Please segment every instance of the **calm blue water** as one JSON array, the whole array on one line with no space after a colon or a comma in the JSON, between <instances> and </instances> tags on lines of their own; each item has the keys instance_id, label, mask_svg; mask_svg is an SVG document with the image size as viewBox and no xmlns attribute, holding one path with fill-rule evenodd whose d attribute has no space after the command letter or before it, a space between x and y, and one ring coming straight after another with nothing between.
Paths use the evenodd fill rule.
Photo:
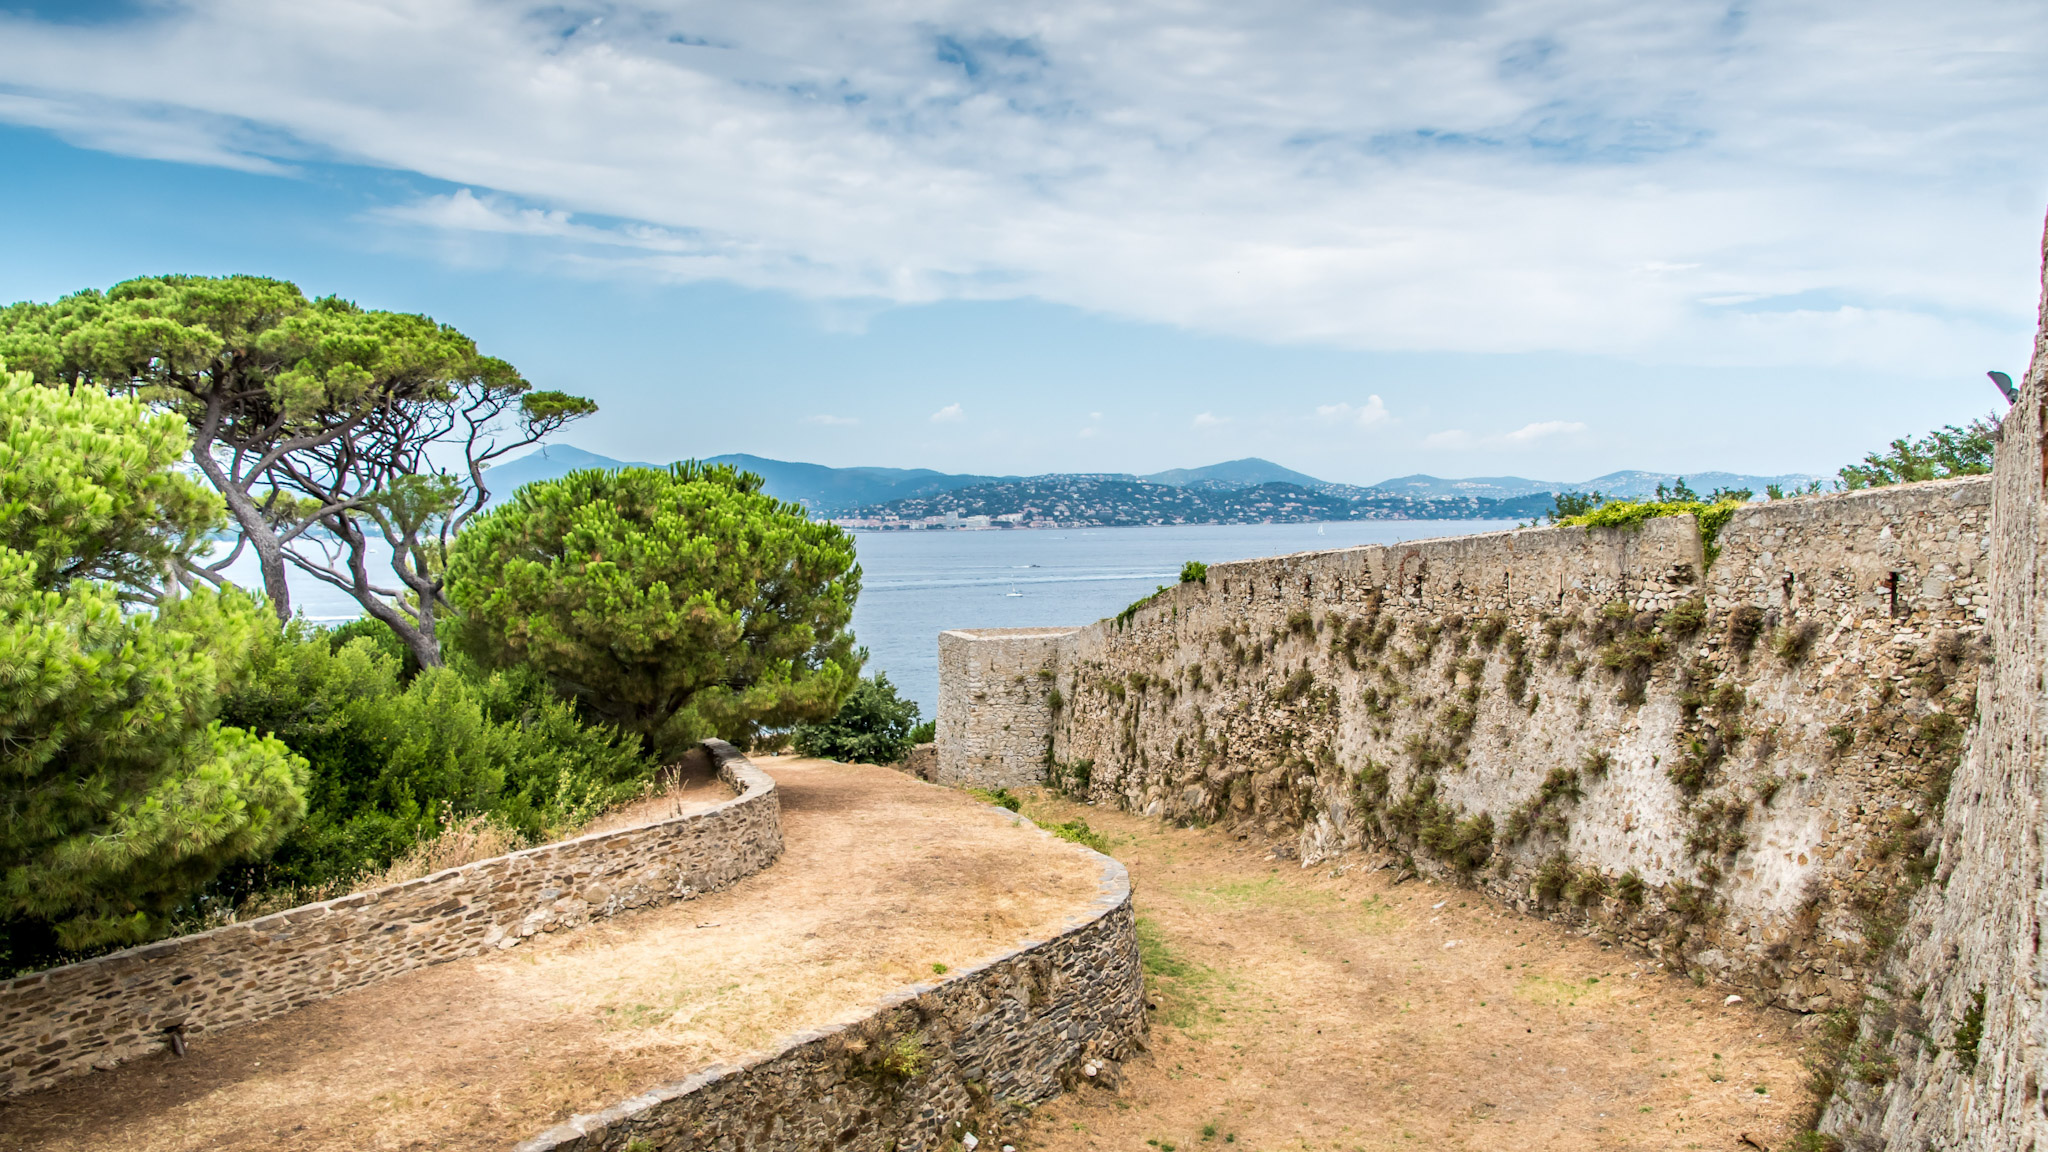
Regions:
<instances>
[{"instance_id":1,"label":"calm blue water","mask_svg":"<svg viewBox=\"0 0 2048 1152\"><path fill-rule=\"evenodd\" d=\"M869 653L868 671L882 671L930 717L937 703L936 636L951 628L1081 625L1112 615L1161 584L1173 583L1186 560L1213 562L1513 528L1513 521L1454 521L1356 521L1321 524L1239 525L1041 530L858 532L856 545L865 580L852 622L857 636ZM353 601L327 586L293 574L294 608L316 621L341 621L361 614ZM254 563L238 564L235 578L260 587Z\"/></svg>"},{"instance_id":2,"label":"calm blue water","mask_svg":"<svg viewBox=\"0 0 2048 1152\"><path fill-rule=\"evenodd\" d=\"M865 577L853 621L856 634L870 652L869 671L881 670L930 717L937 705L936 635L952 628L1083 625L1114 614L1162 584L1174 583L1185 560L1214 562L1512 528L1514 521L1358 521L1311 524L1187 526L1056 530L858 532L856 546Z\"/></svg>"}]
</instances>

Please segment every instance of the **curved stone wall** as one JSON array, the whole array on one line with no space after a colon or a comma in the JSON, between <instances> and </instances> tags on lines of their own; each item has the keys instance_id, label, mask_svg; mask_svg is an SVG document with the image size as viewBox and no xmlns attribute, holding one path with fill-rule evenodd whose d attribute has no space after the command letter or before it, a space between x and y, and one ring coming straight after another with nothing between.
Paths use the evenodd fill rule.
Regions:
<instances>
[{"instance_id":1,"label":"curved stone wall","mask_svg":"<svg viewBox=\"0 0 2048 1152\"><path fill-rule=\"evenodd\" d=\"M724 741L710 740L701 749L736 796L708 810L641 827L586 836L473 863L414 880L111 954L0 983L0 1095L12 1095L159 1050L176 1034L190 1040L261 1019L419 967L518 944L537 933L576 929L592 920L725 888L771 863L783 850L775 782Z\"/></svg>"},{"instance_id":2,"label":"curved stone wall","mask_svg":"<svg viewBox=\"0 0 2048 1152\"><path fill-rule=\"evenodd\" d=\"M1102 857L1099 896L1058 933L930 985L913 986L892 994L857 1021L791 1036L775 1049L736 1066L719 1065L655 1088L595 1115L579 1116L518 1146L519 1152L671 1152L711 1148L797 1150L888 1148L909 1152L945 1147L971 1132L989 1149L998 1146L1005 1121L1015 1109L1048 1099L1078 1081L1113 1082L1118 1064L1140 1047L1146 1029L1143 990L1127 871L1113 859Z\"/></svg>"}]
</instances>

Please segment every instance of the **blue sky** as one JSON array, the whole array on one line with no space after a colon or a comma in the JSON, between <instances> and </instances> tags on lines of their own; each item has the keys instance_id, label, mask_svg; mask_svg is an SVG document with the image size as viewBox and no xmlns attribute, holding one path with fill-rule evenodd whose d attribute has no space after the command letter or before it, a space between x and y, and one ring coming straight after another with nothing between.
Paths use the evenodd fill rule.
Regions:
<instances>
[{"instance_id":1,"label":"blue sky","mask_svg":"<svg viewBox=\"0 0 2048 1152\"><path fill-rule=\"evenodd\" d=\"M568 4L421 1L0 3L0 299L45 298L143 273L249 271L454 323L539 383L592 395L603 411L565 439L616 457L660 460L738 450L791 459L988 472L1147 471L1257 454L1329 479L1365 483L1413 471L1577 479L1620 468L1828 472L1888 439L1990 410L1988 367L2021 374L2032 343L2048 172L2048 27L2035 4L1206 3Z\"/></svg>"}]
</instances>

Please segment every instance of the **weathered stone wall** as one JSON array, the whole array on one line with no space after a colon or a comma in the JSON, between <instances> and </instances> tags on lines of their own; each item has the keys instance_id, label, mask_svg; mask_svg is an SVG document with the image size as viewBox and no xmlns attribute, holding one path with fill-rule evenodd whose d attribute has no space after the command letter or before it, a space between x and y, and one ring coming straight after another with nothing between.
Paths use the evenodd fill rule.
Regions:
<instances>
[{"instance_id":1,"label":"weathered stone wall","mask_svg":"<svg viewBox=\"0 0 2048 1152\"><path fill-rule=\"evenodd\" d=\"M1719 532L1712 564L1691 517L1655 519L1635 529L1548 528L1213 565L1205 582L1173 587L1123 621L1105 621L1056 640L1051 683L1021 682L982 701L978 729L1003 732L1017 758L1051 738L1055 784L1173 820L1250 824L1287 839L1304 864L1350 849L1389 850L1420 871L1457 875L1530 912L1573 920L1763 1001L1812 1010L1854 1001L1889 935L1930 833L1929 816L1960 747L1982 652L1989 481L1973 478L1745 506Z\"/></svg>"},{"instance_id":2,"label":"weathered stone wall","mask_svg":"<svg viewBox=\"0 0 2048 1152\"><path fill-rule=\"evenodd\" d=\"M1126 872L1116 861L1101 856L1102 886L1093 904L1050 940L1034 942L935 984L894 993L857 1021L788 1038L777 1050L736 1066L717 1066L651 1090L600 1113L576 1118L519 1146L518 1152L692 1152L696 1149L802 1151L881 1147L907 1152L954 1147L971 1132L985 1149L997 1148L1021 1109L1049 1098L1078 1081L1114 1082L1120 1062L1140 1047L1145 1031L1143 988Z\"/></svg>"},{"instance_id":3,"label":"weathered stone wall","mask_svg":"<svg viewBox=\"0 0 2048 1152\"><path fill-rule=\"evenodd\" d=\"M2015 1150L2048 1148L2048 960L2041 949L2044 902L2048 902L2048 768L2042 757L2048 680L2048 448L2048 250L2044 250L2044 286L2040 327L2029 372L2003 426L1993 480L1990 627L1993 661L1978 695L1979 721L1948 797L1935 881L1920 892L1892 963L1873 988L1823 1128L1853 1148Z\"/></svg>"},{"instance_id":4,"label":"weathered stone wall","mask_svg":"<svg viewBox=\"0 0 2048 1152\"><path fill-rule=\"evenodd\" d=\"M936 718L937 782L952 785L991 788L1041 783L1044 775L1051 716L1047 692L1061 640L1078 632L1078 628L954 630L939 634L940 695Z\"/></svg>"},{"instance_id":5,"label":"weathered stone wall","mask_svg":"<svg viewBox=\"0 0 2048 1152\"><path fill-rule=\"evenodd\" d=\"M120 952L0 983L0 1094L13 1095L164 1048L174 1031L194 1040L426 965L516 944L537 933L567 930L629 910L722 889L770 864L782 851L779 805L773 781L723 741L706 741L703 747L736 797L709 810L642 827L593 835L480 861L419 879Z\"/></svg>"}]
</instances>

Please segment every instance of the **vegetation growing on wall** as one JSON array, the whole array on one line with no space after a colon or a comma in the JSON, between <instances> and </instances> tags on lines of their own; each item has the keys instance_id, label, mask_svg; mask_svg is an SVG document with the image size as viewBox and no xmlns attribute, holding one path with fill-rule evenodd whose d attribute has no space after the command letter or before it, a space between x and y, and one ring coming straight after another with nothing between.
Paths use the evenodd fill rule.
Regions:
<instances>
[{"instance_id":1,"label":"vegetation growing on wall","mask_svg":"<svg viewBox=\"0 0 2048 1152\"><path fill-rule=\"evenodd\" d=\"M1691 515L1695 520L1706 563L1710 568L1719 553L1718 536L1729 520L1751 498L1748 492L1716 493L1706 499L1695 498L1687 489L1677 499L1651 501L1615 500L1578 514L1564 517L1556 521L1560 526L1604 527L1638 530L1651 519L1670 516Z\"/></svg>"}]
</instances>

